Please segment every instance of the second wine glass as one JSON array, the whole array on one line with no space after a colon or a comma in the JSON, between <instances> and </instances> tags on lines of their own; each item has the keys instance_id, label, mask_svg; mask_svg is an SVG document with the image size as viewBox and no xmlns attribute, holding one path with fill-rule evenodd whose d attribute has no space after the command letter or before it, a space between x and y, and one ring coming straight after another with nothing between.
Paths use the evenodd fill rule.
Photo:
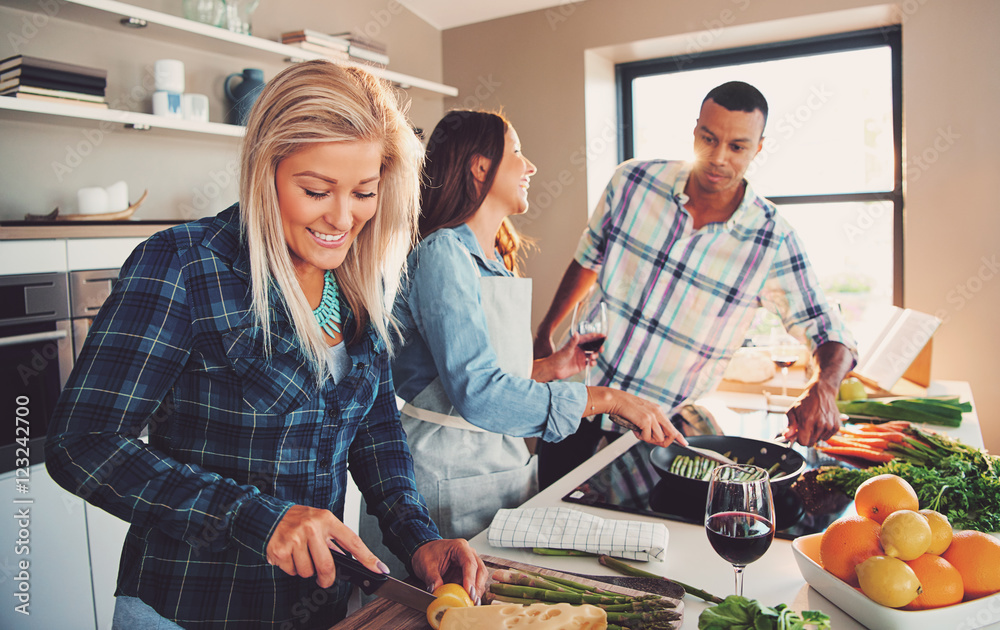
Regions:
<instances>
[{"instance_id":1,"label":"second wine glass","mask_svg":"<svg viewBox=\"0 0 1000 630\"><path fill-rule=\"evenodd\" d=\"M577 304L573 317L572 333L581 336L579 347L587 356L588 361L585 371L585 382L587 386L591 385L590 378L590 360L592 355L600 351L608 333L608 322L607 307L605 301L598 301L591 309L584 305L586 300Z\"/></svg>"},{"instance_id":2,"label":"second wine glass","mask_svg":"<svg viewBox=\"0 0 1000 630\"><path fill-rule=\"evenodd\" d=\"M705 526L708 538L715 551L733 566L735 573L735 595L743 595L743 571L746 565L759 559L769 549L774 533L774 511L769 476L764 469L755 466L739 464L719 466L712 471L706 508Z\"/></svg>"}]
</instances>

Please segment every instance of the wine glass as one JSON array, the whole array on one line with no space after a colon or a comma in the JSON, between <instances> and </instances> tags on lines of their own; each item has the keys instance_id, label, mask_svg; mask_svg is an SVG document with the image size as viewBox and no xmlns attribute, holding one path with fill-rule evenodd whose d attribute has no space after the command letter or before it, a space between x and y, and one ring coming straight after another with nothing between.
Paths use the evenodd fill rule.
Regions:
<instances>
[{"instance_id":1,"label":"wine glass","mask_svg":"<svg viewBox=\"0 0 1000 630\"><path fill-rule=\"evenodd\" d=\"M579 343L579 347L585 354L588 360L585 370L585 385L590 386L590 359L593 354L598 353L605 342L608 330L607 304L603 301L598 301L591 310L584 306L586 300L577 304L573 316L572 331L585 339Z\"/></svg>"},{"instance_id":2,"label":"wine glass","mask_svg":"<svg viewBox=\"0 0 1000 630\"><path fill-rule=\"evenodd\" d=\"M746 565L759 559L770 546L774 533L774 510L769 478L765 470L757 466L739 464L718 466L711 475L706 508L705 526L709 541L717 553L734 567L736 595L743 596L743 571Z\"/></svg>"},{"instance_id":3,"label":"wine glass","mask_svg":"<svg viewBox=\"0 0 1000 630\"><path fill-rule=\"evenodd\" d=\"M782 396L787 398L787 391L788 369L798 361L801 345L794 338L787 335L783 335L770 345L770 351L771 359L781 371L782 379Z\"/></svg>"}]
</instances>

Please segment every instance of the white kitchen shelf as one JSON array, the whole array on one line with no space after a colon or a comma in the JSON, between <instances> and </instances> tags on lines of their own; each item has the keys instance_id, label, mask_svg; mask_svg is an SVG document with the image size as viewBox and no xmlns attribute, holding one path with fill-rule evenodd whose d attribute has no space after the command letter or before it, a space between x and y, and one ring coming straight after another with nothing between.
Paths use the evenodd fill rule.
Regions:
<instances>
[{"instance_id":1,"label":"white kitchen shelf","mask_svg":"<svg viewBox=\"0 0 1000 630\"><path fill-rule=\"evenodd\" d=\"M144 20L148 26L134 31L146 37L208 51L241 57L247 61L258 60L273 62L276 57L289 60L303 60L325 58L321 54L257 37L235 33L220 28L179 17L113 0L61 0L53 17L91 25L110 30L130 28L121 24L122 17ZM449 96L458 96L457 88L381 68L337 60L344 65L355 65L400 86L417 88ZM23 10L38 12L38 0L0 0L0 5Z\"/></svg>"},{"instance_id":2,"label":"white kitchen shelf","mask_svg":"<svg viewBox=\"0 0 1000 630\"><path fill-rule=\"evenodd\" d=\"M174 132L184 132L234 137L243 137L245 127L235 125L174 119L144 113L32 100L0 96L0 110L15 113L5 117L26 120L36 119L40 116L54 117L80 121L105 121L132 127L138 130L151 130L156 131L164 129Z\"/></svg>"}]
</instances>

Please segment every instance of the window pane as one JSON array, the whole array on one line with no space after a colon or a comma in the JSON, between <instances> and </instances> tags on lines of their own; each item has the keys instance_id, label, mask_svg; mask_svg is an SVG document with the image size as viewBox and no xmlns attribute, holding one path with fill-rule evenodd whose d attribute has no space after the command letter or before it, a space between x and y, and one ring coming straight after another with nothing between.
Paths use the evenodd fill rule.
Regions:
<instances>
[{"instance_id":1,"label":"window pane","mask_svg":"<svg viewBox=\"0 0 1000 630\"><path fill-rule=\"evenodd\" d=\"M863 335L863 322L882 308L892 305L893 279L893 203L888 201L820 204L780 205L779 211L791 224L802 241L828 299L839 304L843 316L857 336Z\"/></svg>"},{"instance_id":2,"label":"window pane","mask_svg":"<svg viewBox=\"0 0 1000 630\"><path fill-rule=\"evenodd\" d=\"M765 146L748 171L748 178L757 192L765 196L783 196L892 191L893 185L893 151L890 47L881 47L640 77L633 80L633 114L635 158L691 159L694 128L702 100L710 89L729 80L743 80L757 87L768 101L770 112L765 134Z\"/></svg>"}]
</instances>

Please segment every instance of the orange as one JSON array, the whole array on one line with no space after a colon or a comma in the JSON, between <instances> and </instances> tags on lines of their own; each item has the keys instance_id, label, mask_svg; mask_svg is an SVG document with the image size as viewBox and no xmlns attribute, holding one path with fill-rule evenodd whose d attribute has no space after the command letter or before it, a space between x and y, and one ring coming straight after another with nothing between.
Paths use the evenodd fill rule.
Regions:
<instances>
[{"instance_id":1,"label":"orange","mask_svg":"<svg viewBox=\"0 0 1000 630\"><path fill-rule=\"evenodd\" d=\"M853 586L859 585L855 567L870 557L883 554L879 540L881 526L873 520L859 516L847 515L833 522L823 533L820 545L820 562L824 569Z\"/></svg>"},{"instance_id":2,"label":"orange","mask_svg":"<svg viewBox=\"0 0 1000 630\"><path fill-rule=\"evenodd\" d=\"M1000 541L986 533L970 530L954 531L951 543L948 548L941 556L955 567L962 576L965 590L964 599L969 600L1000 592Z\"/></svg>"},{"instance_id":3,"label":"orange","mask_svg":"<svg viewBox=\"0 0 1000 630\"><path fill-rule=\"evenodd\" d=\"M914 600L903 608L910 610L923 610L952 605L962 601L964 592L963 580L958 570L948 562L939 556L932 554L925 554L917 558L906 562L915 573L922 586L922 593Z\"/></svg>"},{"instance_id":4,"label":"orange","mask_svg":"<svg viewBox=\"0 0 1000 630\"><path fill-rule=\"evenodd\" d=\"M919 503L917 495L912 487L905 479L893 474L881 474L868 479L859 486L855 494L855 502L857 513L861 516L867 517L881 524L892 512L903 509L915 511L919 510Z\"/></svg>"}]
</instances>

